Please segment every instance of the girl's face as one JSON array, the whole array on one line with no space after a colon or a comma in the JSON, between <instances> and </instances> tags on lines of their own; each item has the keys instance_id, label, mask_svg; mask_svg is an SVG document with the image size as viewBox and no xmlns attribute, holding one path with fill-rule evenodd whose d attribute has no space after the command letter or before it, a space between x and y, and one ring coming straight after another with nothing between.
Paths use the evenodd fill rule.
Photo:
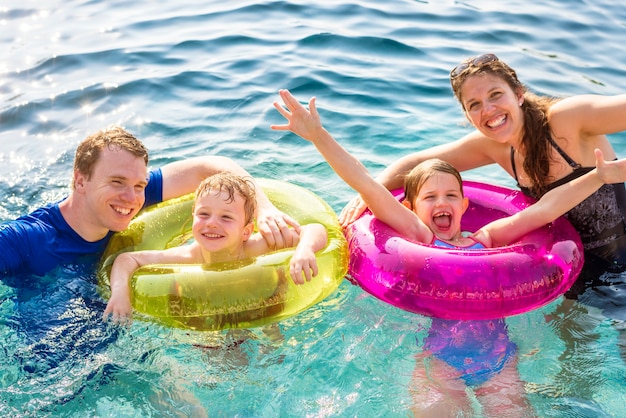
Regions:
<instances>
[{"instance_id":1,"label":"girl's face","mask_svg":"<svg viewBox=\"0 0 626 418\"><path fill-rule=\"evenodd\" d=\"M477 130L487 137L500 143L508 143L516 147L521 140L523 132L523 113L521 109L521 103L523 103L523 94L512 90L506 82L493 74L485 73L468 77L463 83L461 90L462 103L467 118Z\"/></svg>"},{"instance_id":2,"label":"girl's face","mask_svg":"<svg viewBox=\"0 0 626 418\"><path fill-rule=\"evenodd\" d=\"M208 194L198 199L194 207L192 232L195 239L204 251L212 253L220 253L224 255L225 260L235 260L241 255L244 242L248 239L253 231L253 223L246 223L246 219L243 198L237 194L232 202L227 202L228 194L212 190Z\"/></svg>"},{"instance_id":3,"label":"girl's face","mask_svg":"<svg viewBox=\"0 0 626 418\"><path fill-rule=\"evenodd\" d=\"M419 191L413 203L413 210L417 215L431 230L438 237L444 240L452 240L459 237L461 231L461 217L467 208L469 203L468 199L463 197L460 186L457 179L454 175L447 173L436 173L427 180Z\"/></svg>"}]
</instances>

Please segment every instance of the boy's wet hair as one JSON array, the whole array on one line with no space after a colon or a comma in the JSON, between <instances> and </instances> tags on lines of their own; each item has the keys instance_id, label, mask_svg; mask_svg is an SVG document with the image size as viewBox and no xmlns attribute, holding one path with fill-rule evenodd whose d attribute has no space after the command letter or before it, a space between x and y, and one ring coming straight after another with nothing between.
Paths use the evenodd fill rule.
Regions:
<instances>
[{"instance_id":1,"label":"boy's wet hair","mask_svg":"<svg viewBox=\"0 0 626 418\"><path fill-rule=\"evenodd\" d=\"M227 195L226 201L230 203L234 201L236 194L244 199L245 223L247 224L254 221L256 213L256 191L254 182L252 178L240 176L227 172L222 172L208 177L202 181L196 190L195 195L195 201L207 195L212 191L218 191Z\"/></svg>"}]
</instances>

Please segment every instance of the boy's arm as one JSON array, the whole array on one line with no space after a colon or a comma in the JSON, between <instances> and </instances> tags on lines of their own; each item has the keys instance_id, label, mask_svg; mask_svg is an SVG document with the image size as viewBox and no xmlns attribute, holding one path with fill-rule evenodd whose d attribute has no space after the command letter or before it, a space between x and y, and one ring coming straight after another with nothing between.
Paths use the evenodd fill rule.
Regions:
<instances>
[{"instance_id":1,"label":"boy's arm","mask_svg":"<svg viewBox=\"0 0 626 418\"><path fill-rule=\"evenodd\" d=\"M614 161L604 161L602 152L597 148L595 152L597 168L582 176L547 192L539 201L525 209L511 216L497 220L480 229L474 237L486 246L494 247L507 245L529 232L555 220L573 208L597 190L604 184L620 183L626 181L626 159Z\"/></svg>"},{"instance_id":2,"label":"boy's arm","mask_svg":"<svg viewBox=\"0 0 626 418\"><path fill-rule=\"evenodd\" d=\"M318 267L315 253L323 249L328 244L328 237L326 229L323 225L316 223L301 226L300 237L293 256L290 262L290 272L293 279L296 284L302 284L306 281L309 281L318 274Z\"/></svg>"},{"instance_id":3,"label":"boy's arm","mask_svg":"<svg viewBox=\"0 0 626 418\"><path fill-rule=\"evenodd\" d=\"M299 232L294 229L289 230L296 245L289 247L277 248L279 249L296 247L290 262L290 272L293 279L296 284L303 284L305 280L310 281L312 277L318 274L317 263L315 253L327 246L328 238L326 229L323 225L316 223L300 226ZM254 234L244 243L246 250L246 255L250 257L260 256L277 249L269 247L259 234Z\"/></svg>"},{"instance_id":4,"label":"boy's arm","mask_svg":"<svg viewBox=\"0 0 626 418\"><path fill-rule=\"evenodd\" d=\"M132 313L132 308L130 298L130 278L136 269L145 265L159 263L163 262L162 255L164 251L139 251L122 253L116 257L111 270L110 279L110 283L111 295L103 314L105 319L110 315L113 322L125 322L129 320Z\"/></svg>"}]
</instances>

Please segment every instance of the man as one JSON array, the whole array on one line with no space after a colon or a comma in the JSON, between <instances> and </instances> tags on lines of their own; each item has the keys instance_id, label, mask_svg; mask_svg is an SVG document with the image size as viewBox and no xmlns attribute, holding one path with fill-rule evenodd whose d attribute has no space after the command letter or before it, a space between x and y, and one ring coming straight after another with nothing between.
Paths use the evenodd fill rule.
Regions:
<instances>
[{"instance_id":1,"label":"man","mask_svg":"<svg viewBox=\"0 0 626 418\"><path fill-rule=\"evenodd\" d=\"M204 178L219 172L228 171L244 176L250 176L244 169L228 158L215 156L198 157L168 164L158 169L147 172L148 153L144 145L131 134L120 127L115 127L92 134L78 146L75 157L72 189L68 197L59 202L47 205L27 215L0 225L0 277L27 274L43 275L60 265L92 261L102 254L112 233L127 228L131 220L143 207L192 192ZM277 210L260 189L257 195L259 230L271 247L292 246L290 235L286 233L290 225L295 228L300 227L293 219Z\"/></svg>"}]
</instances>

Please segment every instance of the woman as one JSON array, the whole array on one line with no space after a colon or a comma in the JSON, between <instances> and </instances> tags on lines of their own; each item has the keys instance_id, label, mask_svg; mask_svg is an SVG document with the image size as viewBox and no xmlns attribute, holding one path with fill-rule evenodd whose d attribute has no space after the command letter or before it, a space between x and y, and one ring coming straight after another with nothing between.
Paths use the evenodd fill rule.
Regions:
<instances>
[{"instance_id":1,"label":"woman","mask_svg":"<svg viewBox=\"0 0 626 418\"><path fill-rule=\"evenodd\" d=\"M285 107L275 101L274 106L287 120L287 124L270 126L276 130L289 130L313 143L335 172L367 201L375 217L400 232L403 237L410 240L448 248L478 249L508 244L530 231L553 220L605 183L624 179L624 161L605 163L599 150L595 153L598 169L548 193L540 201L513 215L491 222L470 235L463 234L460 221L469 203L463 192L461 175L451 164L438 159L425 160L415 167L404 177L405 200L400 202L388 191L371 177L363 164L345 150L323 126L316 105L315 98L310 99L308 111L286 89L278 91ZM434 416L455 416L471 410L471 400L466 388L471 388L487 416L532 416L532 410L526 399L524 387L517 370L517 346L509 340L507 327L504 319L466 321L434 318L424 343L424 351L417 356L417 361L427 363L428 367L416 367L413 377L412 391L420 414L428 412Z\"/></svg>"},{"instance_id":2,"label":"woman","mask_svg":"<svg viewBox=\"0 0 626 418\"><path fill-rule=\"evenodd\" d=\"M514 178L523 192L538 199L549 190L584 174L595 167L594 149L600 149L607 160L616 159L616 154L605 135L626 130L626 95L611 96L583 95L559 99L538 96L530 92L519 80L514 70L493 54L486 54L463 61L450 72L450 80L454 93L475 130L459 140L408 155L398 160L383 171L377 180L391 190L402 186L404 175L421 161L437 157L450 163L461 172L494 163L498 164ZM588 269L592 265L596 272L587 275L595 276L609 268L626 269L626 192L623 183L604 186L565 215L580 234L584 246ZM348 204L340 216L341 224L347 225L356 219L366 207L358 196Z\"/></svg>"}]
</instances>

